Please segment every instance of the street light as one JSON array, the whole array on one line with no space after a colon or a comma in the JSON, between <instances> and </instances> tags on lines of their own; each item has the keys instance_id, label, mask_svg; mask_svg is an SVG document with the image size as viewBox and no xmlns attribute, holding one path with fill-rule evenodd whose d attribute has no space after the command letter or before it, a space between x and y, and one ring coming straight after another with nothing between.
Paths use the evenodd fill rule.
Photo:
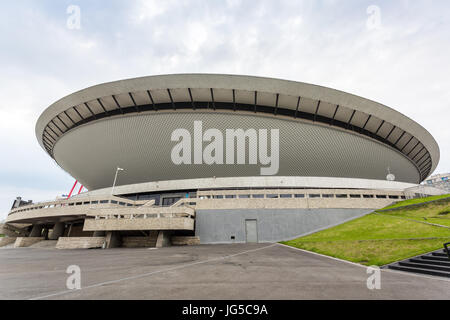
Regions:
<instances>
[{"instance_id":1,"label":"street light","mask_svg":"<svg viewBox=\"0 0 450 320\"><path fill-rule=\"evenodd\" d=\"M111 196L113 196L115 185L117 180L118 172L120 171L124 171L124 169L117 167L114 180L111 192Z\"/></svg>"}]
</instances>

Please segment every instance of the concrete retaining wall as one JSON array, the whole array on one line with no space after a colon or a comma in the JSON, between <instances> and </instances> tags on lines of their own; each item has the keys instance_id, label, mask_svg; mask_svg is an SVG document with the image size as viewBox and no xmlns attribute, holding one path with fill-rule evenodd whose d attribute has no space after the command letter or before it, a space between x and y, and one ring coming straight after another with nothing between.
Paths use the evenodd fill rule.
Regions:
<instances>
[{"instance_id":1,"label":"concrete retaining wall","mask_svg":"<svg viewBox=\"0 0 450 320\"><path fill-rule=\"evenodd\" d=\"M257 220L257 230L258 242L275 242L293 239L297 237L318 231L370 213L374 209L234 209L218 210L197 210L196 215L196 236L199 236L201 244L226 243L246 243L246 219Z\"/></svg>"},{"instance_id":2,"label":"concrete retaining wall","mask_svg":"<svg viewBox=\"0 0 450 320\"><path fill-rule=\"evenodd\" d=\"M105 242L105 237L60 237L56 245L57 250L58 249L82 249L101 248Z\"/></svg>"},{"instance_id":3,"label":"concrete retaining wall","mask_svg":"<svg viewBox=\"0 0 450 320\"><path fill-rule=\"evenodd\" d=\"M38 242L43 241L46 239L43 237L17 237L14 246L15 248L24 247L28 247Z\"/></svg>"}]
</instances>

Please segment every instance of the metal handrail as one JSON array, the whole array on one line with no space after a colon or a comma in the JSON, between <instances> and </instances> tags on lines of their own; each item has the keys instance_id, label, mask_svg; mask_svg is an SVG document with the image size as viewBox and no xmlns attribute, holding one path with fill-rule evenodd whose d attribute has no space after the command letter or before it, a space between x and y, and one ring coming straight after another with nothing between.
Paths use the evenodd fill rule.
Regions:
<instances>
[{"instance_id":1,"label":"metal handrail","mask_svg":"<svg viewBox=\"0 0 450 320\"><path fill-rule=\"evenodd\" d=\"M443 246L444 246L444 250L447 254L447 255L450 260L450 252L449 245L450 247L450 242L446 243L444 243Z\"/></svg>"}]
</instances>

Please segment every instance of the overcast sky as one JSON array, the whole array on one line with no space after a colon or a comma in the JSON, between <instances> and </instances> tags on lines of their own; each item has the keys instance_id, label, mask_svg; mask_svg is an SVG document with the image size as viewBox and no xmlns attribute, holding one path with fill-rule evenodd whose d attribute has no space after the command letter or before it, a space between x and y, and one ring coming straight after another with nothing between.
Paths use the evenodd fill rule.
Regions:
<instances>
[{"instance_id":1,"label":"overcast sky","mask_svg":"<svg viewBox=\"0 0 450 320\"><path fill-rule=\"evenodd\" d=\"M174 73L229 73L273 77L323 85L365 97L390 106L421 124L436 138L441 150L441 161L435 173L450 172L450 62L450 2L446 0L351 1L347 0L275 1L243 0L213 1L131 0L87 1L22 0L18 1L2 1L0 9L0 142L2 153L0 159L0 219L5 218L16 195L37 201L51 199L68 192L74 181L38 145L34 131L36 121L44 109L57 100L73 92L98 83L140 76ZM73 5L80 8L80 29L76 28L76 11L68 10Z\"/></svg>"}]
</instances>

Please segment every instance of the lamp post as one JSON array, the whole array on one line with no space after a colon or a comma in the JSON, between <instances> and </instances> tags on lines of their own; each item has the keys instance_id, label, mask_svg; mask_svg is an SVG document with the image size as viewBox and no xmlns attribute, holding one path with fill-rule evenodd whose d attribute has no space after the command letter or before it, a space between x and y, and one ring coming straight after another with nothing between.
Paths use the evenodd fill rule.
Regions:
<instances>
[{"instance_id":1,"label":"lamp post","mask_svg":"<svg viewBox=\"0 0 450 320\"><path fill-rule=\"evenodd\" d=\"M120 171L124 171L124 169L117 167L115 174L115 176L111 192L111 196L113 196L115 186L117 179L119 170Z\"/></svg>"}]
</instances>

